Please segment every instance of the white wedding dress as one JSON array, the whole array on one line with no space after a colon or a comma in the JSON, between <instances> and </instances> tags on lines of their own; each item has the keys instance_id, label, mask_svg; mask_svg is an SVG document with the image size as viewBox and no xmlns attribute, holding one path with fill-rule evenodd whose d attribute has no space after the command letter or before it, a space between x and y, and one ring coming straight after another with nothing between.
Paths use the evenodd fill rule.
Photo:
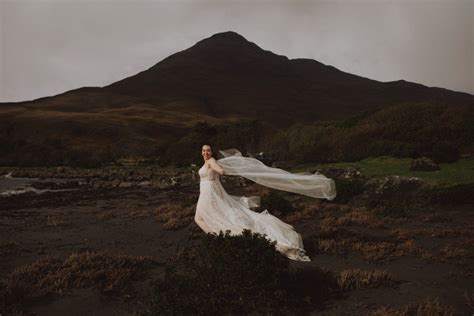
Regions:
<instances>
[{"instance_id":1,"label":"white wedding dress","mask_svg":"<svg viewBox=\"0 0 474 316\"><path fill-rule=\"evenodd\" d=\"M270 241L276 241L276 249L291 260L306 261L311 261L304 249L301 235L295 231L293 226L282 221L265 210L260 213L251 210L250 207L259 207L260 199L256 196L249 197L229 195L222 186L219 174L205 164L199 169L200 183L200 193L196 208L195 221L202 230L207 233L216 233L230 231L230 235L240 235L245 228L266 236ZM269 187L316 197L331 199L335 198L335 187L333 181L320 174L292 174L280 169L266 166L259 160L248 157L242 157L239 151L233 149L226 151L221 151L225 158L217 160L218 164L224 169L226 175L237 175L242 176Z\"/></svg>"}]
</instances>

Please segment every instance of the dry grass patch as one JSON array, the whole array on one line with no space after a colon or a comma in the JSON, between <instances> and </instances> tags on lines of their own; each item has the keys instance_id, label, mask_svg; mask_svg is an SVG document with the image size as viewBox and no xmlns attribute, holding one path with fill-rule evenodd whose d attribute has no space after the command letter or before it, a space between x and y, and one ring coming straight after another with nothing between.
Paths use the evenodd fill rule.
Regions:
<instances>
[{"instance_id":1,"label":"dry grass patch","mask_svg":"<svg viewBox=\"0 0 474 316\"><path fill-rule=\"evenodd\" d=\"M385 241L361 241L354 238L343 238L339 239L331 238L316 238L314 242L314 246L318 252L327 254L338 255L343 255L353 251L360 253L365 260L372 262L382 262L392 260L395 258L408 255L416 256L428 259L432 258L431 253L415 245L414 240L407 240L401 243L397 243Z\"/></svg>"},{"instance_id":2,"label":"dry grass patch","mask_svg":"<svg viewBox=\"0 0 474 316\"><path fill-rule=\"evenodd\" d=\"M152 257L138 256L130 256L122 254L112 254L105 251L97 252L74 253L64 259L56 257L45 257L31 263L17 267L14 271L6 276L2 293L2 298L5 305L9 306L22 303L26 299L38 298L50 295L63 295L67 289L78 288L94 288L99 290L103 293L123 293L129 289L130 281L140 276L144 267L153 262Z\"/></svg>"},{"instance_id":3,"label":"dry grass patch","mask_svg":"<svg viewBox=\"0 0 474 316\"><path fill-rule=\"evenodd\" d=\"M425 316L451 316L456 315L456 311L454 307L440 304L438 298L432 299L426 297L423 301L414 303L407 304L403 308L399 309L395 309L387 306L382 306L369 312L369 316L410 316L414 315Z\"/></svg>"},{"instance_id":4,"label":"dry grass patch","mask_svg":"<svg viewBox=\"0 0 474 316\"><path fill-rule=\"evenodd\" d=\"M319 215L321 210L318 202L317 204L305 205L303 206L301 210L294 211L284 217L284 221L288 223L298 223L302 221L303 220L314 218Z\"/></svg>"},{"instance_id":5,"label":"dry grass patch","mask_svg":"<svg viewBox=\"0 0 474 316\"><path fill-rule=\"evenodd\" d=\"M416 231L417 234L434 237L440 238L449 237L474 237L474 226L470 225L469 227L455 228L425 228L417 230Z\"/></svg>"},{"instance_id":6,"label":"dry grass patch","mask_svg":"<svg viewBox=\"0 0 474 316\"><path fill-rule=\"evenodd\" d=\"M352 245L352 250L357 251L362 255L365 260L372 261L382 261L389 260L393 252L394 252L395 246L393 243L382 241L384 242L357 242Z\"/></svg>"},{"instance_id":7,"label":"dry grass patch","mask_svg":"<svg viewBox=\"0 0 474 316\"><path fill-rule=\"evenodd\" d=\"M465 292L464 293L463 297L465 298L466 304L470 309L473 313L474 315L474 293L467 294L469 293Z\"/></svg>"},{"instance_id":8,"label":"dry grass patch","mask_svg":"<svg viewBox=\"0 0 474 316\"><path fill-rule=\"evenodd\" d=\"M317 249L322 253L331 254L341 255L346 253L347 251L348 246L350 242L346 240L324 239L317 239L316 242Z\"/></svg>"},{"instance_id":9,"label":"dry grass patch","mask_svg":"<svg viewBox=\"0 0 474 316\"><path fill-rule=\"evenodd\" d=\"M109 220L116 217L116 214L112 212L105 212L103 213L97 214L95 217L97 221L104 221Z\"/></svg>"},{"instance_id":10,"label":"dry grass patch","mask_svg":"<svg viewBox=\"0 0 474 316\"><path fill-rule=\"evenodd\" d=\"M337 229L337 219L331 216L327 216L320 221L319 225L321 230L326 231L331 231Z\"/></svg>"},{"instance_id":11,"label":"dry grass patch","mask_svg":"<svg viewBox=\"0 0 474 316\"><path fill-rule=\"evenodd\" d=\"M10 241L4 241L0 242L0 256L5 256L9 255L16 254L19 252L19 246L16 242Z\"/></svg>"},{"instance_id":12,"label":"dry grass patch","mask_svg":"<svg viewBox=\"0 0 474 316\"><path fill-rule=\"evenodd\" d=\"M149 216L153 214L148 210L138 210L136 211L132 211L128 213L128 219L141 219L149 217Z\"/></svg>"},{"instance_id":13,"label":"dry grass patch","mask_svg":"<svg viewBox=\"0 0 474 316\"><path fill-rule=\"evenodd\" d=\"M369 261L384 261L391 260L398 257L410 255L424 258L428 259L432 257L428 251L416 246L413 239L409 239L401 243L385 242L386 241L378 242L359 242L354 244L352 249L358 251L362 254L363 258Z\"/></svg>"},{"instance_id":14,"label":"dry grass patch","mask_svg":"<svg viewBox=\"0 0 474 316\"><path fill-rule=\"evenodd\" d=\"M343 216L338 218L336 221L336 225L350 225L365 226L375 228L379 228L385 226L385 221L376 218L375 215L364 208L355 208Z\"/></svg>"},{"instance_id":15,"label":"dry grass patch","mask_svg":"<svg viewBox=\"0 0 474 316\"><path fill-rule=\"evenodd\" d=\"M192 223L194 219L195 213L195 205L186 206L186 207L181 206L175 203L167 203L160 206L157 210L157 214L156 218L158 222L161 222L166 229L171 230L177 230L185 227Z\"/></svg>"},{"instance_id":16,"label":"dry grass patch","mask_svg":"<svg viewBox=\"0 0 474 316\"><path fill-rule=\"evenodd\" d=\"M421 221L427 223L438 223L443 222L443 223L447 222L451 222L453 220L452 218L447 216L448 215L439 214L433 213L435 214L428 214L424 215L421 217Z\"/></svg>"},{"instance_id":17,"label":"dry grass patch","mask_svg":"<svg viewBox=\"0 0 474 316\"><path fill-rule=\"evenodd\" d=\"M338 283L341 289L346 290L359 289L374 288L382 286L390 286L395 284L391 274L386 271L378 270L370 270L352 269L344 270L338 273L337 278Z\"/></svg>"},{"instance_id":18,"label":"dry grass patch","mask_svg":"<svg viewBox=\"0 0 474 316\"><path fill-rule=\"evenodd\" d=\"M342 210L342 206L334 203L322 203L321 205L322 211L324 211L326 213L333 213Z\"/></svg>"},{"instance_id":19,"label":"dry grass patch","mask_svg":"<svg viewBox=\"0 0 474 316\"><path fill-rule=\"evenodd\" d=\"M442 261L446 261L451 259L468 258L473 256L472 252L465 248L461 245L448 245L444 247L443 247L440 252L441 259ZM472 243L471 246L472 248Z\"/></svg>"},{"instance_id":20,"label":"dry grass patch","mask_svg":"<svg viewBox=\"0 0 474 316\"><path fill-rule=\"evenodd\" d=\"M400 257L398 256L413 255L424 258L431 258L432 256L430 252L422 248L415 245L415 243L414 239L410 239L406 240L402 243L396 245L395 252L395 256Z\"/></svg>"},{"instance_id":21,"label":"dry grass patch","mask_svg":"<svg viewBox=\"0 0 474 316\"><path fill-rule=\"evenodd\" d=\"M352 208L330 207L331 212L324 213L324 216L321 221L321 226L360 226L372 228L383 228L387 226L400 224L406 222L407 218L379 218L374 210L370 210L364 207L356 208ZM336 210L344 210L348 212L342 215L338 215L334 216ZM324 209L324 212L328 210L327 205Z\"/></svg>"},{"instance_id":22,"label":"dry grass patch","mask_svg":"<svg viewBox=\"0 0 474 316\"><path fill-rule=\"evenodd\" d=\"M69 223L65 220L63 215L48 215L47 218L47 225L50 226L56 227L57 226L62 226L67 224Z\"/></svg>"},{"instance_id":23,"label":"dry grass patch","mask_svg":"<svg viewBox=\"0 0 474 316\"><path fill-rule=\"evenodd\" d=\"M415 233L404 228L396 228L398 229L393 229L389 232L389 236L395 239L396 240L400 241L402 240L413 239L415 235Z\"/></svg>"}]
</instances>

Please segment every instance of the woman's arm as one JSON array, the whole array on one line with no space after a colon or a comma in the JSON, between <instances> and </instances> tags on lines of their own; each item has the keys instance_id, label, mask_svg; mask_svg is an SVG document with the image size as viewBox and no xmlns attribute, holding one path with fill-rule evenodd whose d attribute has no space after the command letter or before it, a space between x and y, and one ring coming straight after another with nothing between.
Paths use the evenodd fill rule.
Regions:
<instances>
[{"instance_id":1,"label":"woman's arm","mask_svg":"<svg viewBox=\"0 0 474 316\"><path fill-rule=\"evenodd\" d=\"M224 169L219 165L215 159L216 158L210 158L209 163L210 167L214 170L218 172L221 176L224 175Z\"/></svg>"}]
</instances>

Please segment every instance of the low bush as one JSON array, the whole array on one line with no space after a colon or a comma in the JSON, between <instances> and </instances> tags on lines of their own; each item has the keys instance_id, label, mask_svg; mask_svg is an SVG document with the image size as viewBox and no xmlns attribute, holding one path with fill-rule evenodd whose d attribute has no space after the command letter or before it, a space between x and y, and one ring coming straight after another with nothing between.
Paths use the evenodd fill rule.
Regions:
<instances>
[{"instance_id":1,"label":"low bush","mask_svg":"<svg viewBox=\"0 0 474 316\"><path fill-rule=\"evenodd\" d=\"M270 191L269 194L265 195L261 198L261 204L257 211L262 211L266 209L271 213L277 216L285 216L294 210L294 208L290 201L285 198L284 195L285 193L274 191Z\"/></svg>"},{"instance_id":2,"label":"low bush","mask_svg":"<svg viewBox=\"0 0 474 316\"><path fill-rule=\"evenodd\" d=\"M359 195L363 193L365 180L353 178L354 179L344 179L336 179L337 195L333 202L342 203L346 203L350 201L354 197Z\"/></svg>"},{"instance_id":3,"label":"low bush","mask_svg":"<svg viewBox=\"0 0 474 316\"><path fill-rule=\"evenodd\" d=\"M86 288L93 287L105 294L122 294L130 290L130 281L140 278L146 269L152 265L153 261L152 257L139 256L135 257L122 254L113 254L106 251L94 252L73 253L68 258L44 257L28 264L20 266L6 276L4 283L0 284L0 305L4 310L24 305L25 301L53 295L61 295L73 288Z\"/></svg>"},{"instance_id":4,"label":"low bush","mask_svg":"<svg viewBox=\"0 0 474 316\"><path fill-rule=\"evenodd\" d=\"M233 314L265 314L302 312L331 294L331 288L337 288L337 280L329 274L321 271L304 272L312 276L291 273L289 269L289 260L274 249L275 242L271 242L262 235L244 229L241 235L231 235L229 231L206 235L194 245L184 248L166 268L165 277L157 283L153 293L152 305L150 314L157 315L167 314L198 315Z\"/></svg>"},{"instance_id":5,"label":"low bush","mask_svg":"<svg viewBox=\"0 0 474 316\"><path fill-rule=\"evenodd\" d=\"M474 194L474 183L470 183L466 184L460 184L443 188L435 188L431 193L431 203L448 204L459 204L470 203L472 202L472 198Z\"/></svg>"},{"instance_id":6,"label":"low bush","mask_svg":"<svg viewBox=\"0 0 474 316\"><path fill-rule=\"evenodd\" d=\"M438 142L433 145L432 152L432 159L437 163L451 163L457 161L460 157L460 152L458 148L457 148L455 144L448 142Z\"/></svg>"}]
</instances>

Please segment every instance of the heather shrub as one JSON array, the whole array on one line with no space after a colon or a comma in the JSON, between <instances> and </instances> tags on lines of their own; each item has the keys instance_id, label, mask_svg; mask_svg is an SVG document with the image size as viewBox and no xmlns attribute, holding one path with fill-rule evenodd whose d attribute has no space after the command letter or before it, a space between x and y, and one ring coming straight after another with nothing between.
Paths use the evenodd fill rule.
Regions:
<instances>
[{"instance_id":1,"label":"heather shrub","mask_svg":"<svg viewBox=\"0 0 474 316\"><path fill-rule=\"evenodd\" d=\"M195 244L184 248L166 268L165 277L156 283L153 294L152 305L150 314L157 315L167 314L198 315L233 314L275 314L302 312L331 294L331 286L336 287L338 282L328 273L314 270L297 273L292 273L289 268L289 260L274 249L274 244L258 233L254 233L244 229L241 235L231 235L229 231L218 234L207 234Z\"/></svg>"},{"instance_id":2,"label":"heather shrub","mask_svg":"<svg viewBox=\"0 0 474 316\"><path fill-rule=\"evenodd\" d=\"M284 197L284 193L271 190L269 194L265 195L261 198L261 204L257 211L262 211L266 209L271 213L277 216L285 216L295 209L294 208L290 201Z\"/></svg>"}]
</instances>

